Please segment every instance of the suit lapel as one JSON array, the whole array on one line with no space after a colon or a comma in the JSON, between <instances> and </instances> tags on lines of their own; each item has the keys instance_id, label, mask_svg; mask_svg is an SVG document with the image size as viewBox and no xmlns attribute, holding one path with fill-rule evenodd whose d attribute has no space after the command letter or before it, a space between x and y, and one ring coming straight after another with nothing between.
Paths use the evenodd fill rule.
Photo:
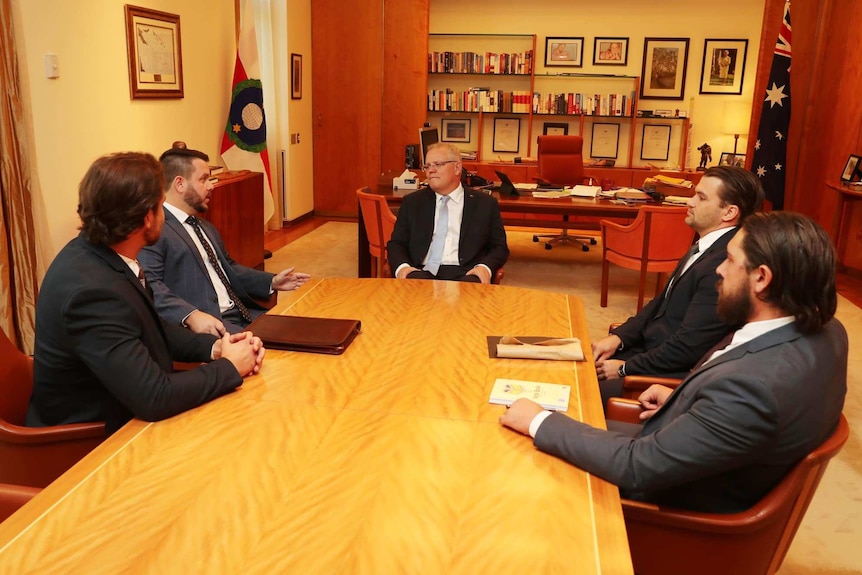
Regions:
<instances>
[{"instance_id":1,"label":"suit lapel","mask_svg":"<svg viewBox=\"0 0 862 575\"><path fill-rule=\"evenodd\" d=\"M165 209L165 225L177 235L179 239L185 243L189 249L203 273L208 277L208 272L205 263L201 257L199 249L184 226L169 210Z\"/></svg>"},{"instance_id":2,"label":"suit lapel","mask_svg":"<svg viewBox=\"0 0 862 575\"><path fill-rule=\"evenodd\" d=\"M464 202L459 237L459 249L458 253L460 258L462 253L466 253L464 249L462 249L462 244L464 240L469 223L476 208L476 203L474 195L471 189L467 188L464 188L464 194L463 198Z\"/></svg>"}]
</instances>

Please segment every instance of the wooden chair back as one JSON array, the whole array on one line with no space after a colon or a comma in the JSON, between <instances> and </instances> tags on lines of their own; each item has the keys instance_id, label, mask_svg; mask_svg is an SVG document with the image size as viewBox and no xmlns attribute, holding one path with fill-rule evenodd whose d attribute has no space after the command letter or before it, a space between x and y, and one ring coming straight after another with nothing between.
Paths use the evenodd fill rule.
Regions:
<instances>
[{"instance_id":1,"label":"wooden chair back","mask_svg":"<svg viewBox=\"0 0 862 575\"><path fill-rule=\"evenodd\" d=\"M394 228L395 217L382 195L372 193L367 186L356 191L369 244L369 252L374 261L372 268L375 277L382 277L384 265L386 258L385 252L387 244Z\"/></svg>"},{"instance_id":2,"label":"wooden chair back","mask_svg":"<svg viewBox=\"0 0 862 575\"><path fill-rule=\"evenodd\" d=\"M656 295L661 287L661 272L672 272L679 261L686 253L691 246L694 239L694 230L685 223L686 207L644 206L639 209L636 219L630 225L622 225L609 220L600 220L603 253L602 261L601 306L606 307L607 301L609 263L614 263L622 267L639 271L638 298L637 311L643 307L647 272L659 272L656 288Z\"/></svg>"},{"instance_id":3,"label":"wooden chair back","mask_svg":"<svg viewBox=\"0 0 862 575\"><path fill-rule=\"evenodd\" d=\"M24 425L33 385L33 359L19 350L0 329L0 357L4 357L0 365L0 483L39 487L46 486L99 444L106 436L104 422L80 423L37 428L28 427Z\"/></svg>"}]
</instances>

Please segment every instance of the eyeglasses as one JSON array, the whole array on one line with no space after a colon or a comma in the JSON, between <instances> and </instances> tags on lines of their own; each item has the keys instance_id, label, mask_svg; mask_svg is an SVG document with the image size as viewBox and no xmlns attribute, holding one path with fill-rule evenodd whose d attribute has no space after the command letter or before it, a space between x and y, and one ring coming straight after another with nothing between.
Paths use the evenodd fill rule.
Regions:
<instances>
[{"instance_id":1,"label":"eyeglasses","mask_svg":"<svg viewBox=\"0 0 862 575\"><path fill-rule=\"evenodd\" d=\"M444 165L457 162L459 160L449 160L447 161L428 163L422 166L423 171L428 171L432 168L436 169L440 169Z\"/></svg>"}]
</instances>

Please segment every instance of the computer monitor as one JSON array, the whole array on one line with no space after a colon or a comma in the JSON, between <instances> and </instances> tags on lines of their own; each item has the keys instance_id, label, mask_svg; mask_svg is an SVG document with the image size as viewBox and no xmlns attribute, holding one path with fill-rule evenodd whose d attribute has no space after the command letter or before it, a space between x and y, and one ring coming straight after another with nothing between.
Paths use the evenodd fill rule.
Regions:
<instances>
[{"instance_id":1,"label":"computer monitor","mask_svg":"<svg viewBox=\"0 0 862 575\"><path fill-rule=\"evenodd\" d=\"M439 142L439 132L437 127L426 127L419 128L420 146L420 166L425 166L427 150L432 144Z\"/></svg>"}]
</instances>

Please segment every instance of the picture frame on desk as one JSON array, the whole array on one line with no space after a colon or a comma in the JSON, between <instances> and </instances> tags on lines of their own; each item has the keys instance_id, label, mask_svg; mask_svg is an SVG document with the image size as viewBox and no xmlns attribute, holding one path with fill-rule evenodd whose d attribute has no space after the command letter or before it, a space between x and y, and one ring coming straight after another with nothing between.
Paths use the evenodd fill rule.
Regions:
<instances>
[{"instance_id":1,"label":"picture frame on desk","mask_svg":"<svg viewBox=\"0 0 862 575\"><path fill-rule=\"evenodd\" d=\"M606 123L594 122L592 125L592 131L590 147L590 158L610 158L614 159L618 158L620 123Z\"/></svg>"},{"instance_id":2,"label":"picture frame on desk","mask_svg":"<svg viewBox=\"0 0 862 575\"><path fill-rule=\"evenodd\" d=\"M583 66L583 49L584 37L546 37L545 56L545 67L576 67L578 68Z\"/></svg>"},{"instance_id":3,"label":"picture frame on desk","mask_svg":"<svg viewBox=\"0 0 862 575\"><path fill-rule=\"evenodd\" d=\"M640 91L640 99L655 99L684 100L685 84L689 44L689 38L645 38Z\"/></svg>"},{"instance_id":4,"label":"picture frame on desk","mask_svg":"<svg viewBox=\"0 0 862 575\"><path fill-rule=\"evenodd\" d=\"M669 156L671 129L671 125L644 124L642 131L641 152L640 156L642 160L668 160Z\"/></svg>"},{"instance_id":5,"label":"picture frame on desk","mask_svg":"<svg viewBox=\"0 0 862 575\"><path fill-rule=\"evenodd\" d=\"M843 170L840 178L843 183L857 182L862 180L862 165L859 164L862 157L851 154L848 159Z\"/></svg>"},{"instance_id":6,"label":"picture frame on desk","mask_svg":"<svg viewBox=\"0 0 862 575\"><path fill-rule=\"evenodd\" d=\"M567 123L544 122L542 135L568 135L569 128L569 124Z\"/></svg>"},{"instance_id":7,"label":"picture frame on desk","mask_svg":"<svg viewBox=\"0 0 862 575\"><path fill-rule=\"evenodd\" d=\"M443 142L458 142L467 143L471 141L471 119L463 119L443 118L441 121L441 129L440 140Z\"/></svg>"},{"instance_id":8,"label":"picture frame on desk","mask_svg":"<svg viewBox=\"0 0 862 575\"><path fill-rule=\"evenodd\" d=\"M493 152L512 152L516 153L519 151L520 135L520 118L494 118L493 145Z\"/></svg>"},{"instance_id":9,"label":"picture frame on desk","mask_svg":"<svg viewBox=\"0 0 862 575\"><path fill-rule=\"evenodd\" d=\"M184 98L181 46L180 15L173 14L126 4L125 11L127 48L131 99Z\"/></svg>"},{"instance_id":10,"label":"picture frame on desk","mask_svg":"<svg viewBox=\"0 0 862 575\"><path fill-rule=\"evenodd\" d=\"M742 92L748 43L748 39L706 39L704 45L704 54L700 85L700 94L725 94L740 95Z\"/></svg>"},{"instance_id":11,"label":"picture frame on desk","mask_svg":"<svg viewBox=\"0 0 862 575\"><path fill-rule=\"evenodd\" d=\"M720 157L719 165L726 166L731 166L745 168L745 161L746 157L745 154L734 154L731 152L723 152Z\"/></svg>"},{"instance_id":12,"label":"picture frame on desk","mask_svg":"<svg viewBox=\"0 0 862 575\"><path fill-rule=\"evenodd\" d=\"M610 65L623 66L627 65L628 47L629 41L629 37L596 37L594 40L594 46L593 65Z\"/></svg>"}]
</instances>

